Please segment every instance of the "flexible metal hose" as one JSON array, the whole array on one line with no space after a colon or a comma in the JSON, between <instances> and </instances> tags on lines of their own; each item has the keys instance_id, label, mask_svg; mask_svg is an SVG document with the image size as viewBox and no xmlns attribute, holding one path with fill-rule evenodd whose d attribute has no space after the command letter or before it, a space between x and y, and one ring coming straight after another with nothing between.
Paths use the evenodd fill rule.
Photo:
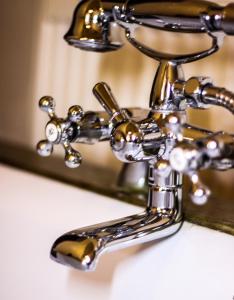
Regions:
<instances>
[{"instance_id":1,"label":"flexible metal hose","mask_svg":"<svg viewBox=\"0 0 234 300\"><path fill-rule=\"evenodd\" d=\"M202 99L203 103L208 104L221 106L227 109L233 114L234 114L234 93L233 93L229 91L224 88L222 88L211 86L207 86L209 87L205 87L202 94Z\"/></svg>"}]
</instances>

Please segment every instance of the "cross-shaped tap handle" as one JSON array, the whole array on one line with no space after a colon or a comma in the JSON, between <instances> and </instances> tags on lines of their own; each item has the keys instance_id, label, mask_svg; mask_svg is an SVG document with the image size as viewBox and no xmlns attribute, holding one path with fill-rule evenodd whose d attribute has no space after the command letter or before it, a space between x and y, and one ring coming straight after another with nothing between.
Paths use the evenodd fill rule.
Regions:
<instances>
[{"instance_id":1,"label":"cross-shaped tap handle","mask_svg":"<svg viewBox=\"0 0 234 300\"><path fill-rule=\"evenodd\" d=\"M55 102L53 98L49 96L45 96L39 100L39 106L42 111L47 113L50 119L46 126L45 130L47 139L40 141L37 145L37 150L38 154L44 157L50 156L53 151L53 146L59 144L63 145L65 152L65 163L67 167L72 168L76 168L80 166L82 159L80 153L72 148L70 144L75 136L77 130L77 126L81 120L84 114L83 109L79 106L72 106L68 111L67 118L63 119L56 116L55 111Z\"/></svg>"}]
</instances>

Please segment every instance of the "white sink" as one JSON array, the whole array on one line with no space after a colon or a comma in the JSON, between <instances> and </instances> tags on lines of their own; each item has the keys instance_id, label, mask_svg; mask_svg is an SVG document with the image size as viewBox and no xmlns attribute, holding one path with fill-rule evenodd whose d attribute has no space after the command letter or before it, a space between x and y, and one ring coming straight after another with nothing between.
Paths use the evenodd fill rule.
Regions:
<instances>
[{"instance_id":1,"label":"white sink","mask_svg":"<svg viewBox=\"0 0 234 300\"><path fill-rule=\"evenodd\" d=\"M85 273L73 270L55 263L49 259L50 248L55 239L64 233L73 229L137 213L142 209L112 199L79 189L18 170L0 164L0 174L1 178L0 189L0 254L1 258L0 279L0 300L7 300L100 300L125 300L129 299L144 300L188 300L232 300L234 296L234 237L229 235L190 224L185 222L181 231L174 236L159 242L134 247L102 256L96 271L92 273Z\"/></svg>"}]
</instances>

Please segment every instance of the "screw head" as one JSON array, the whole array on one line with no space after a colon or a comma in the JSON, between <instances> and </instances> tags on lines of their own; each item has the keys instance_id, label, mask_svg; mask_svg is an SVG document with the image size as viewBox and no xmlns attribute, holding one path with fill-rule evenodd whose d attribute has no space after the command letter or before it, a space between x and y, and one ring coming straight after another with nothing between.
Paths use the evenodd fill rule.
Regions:
<instances>
[{"instance_id":1,"label":"screw head","mask_svg":"<svg viewBox=\"0 0 234 300\"><path fill-rule=\"evenodd\" d=\"M58 121L57 123L54 119L54 121L50 122L46 125L46 136L49 142L54 143L59 143L61 138L62 130L61 126Z\"/></svg>"}]
</instances>

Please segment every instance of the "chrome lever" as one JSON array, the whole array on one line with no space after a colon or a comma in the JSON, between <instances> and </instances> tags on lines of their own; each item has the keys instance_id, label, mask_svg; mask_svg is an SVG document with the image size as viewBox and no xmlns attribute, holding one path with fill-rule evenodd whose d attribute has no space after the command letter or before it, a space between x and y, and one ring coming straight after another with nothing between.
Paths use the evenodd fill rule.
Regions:
<instances>
[{"instance_id":1,"label":"chrome lever","mask_svg":"<svg viewBox=\"0 0 234 300\"><path fill-rule=\"evenodd\" d=\"M103 107L110 116L111 118L114 114L122 112L116 101L109 86L104 82L100 82L95 85L93 89L93 93Z\"/></svg>"},{"instance_id":2,"label":"chrome lever","mask_svg":"<svg viewBox=\"0 0 234 300\"><path fill-rule=\"evenodd\" d=\"M111 119L110 118L110 123L112 123L116 125L129 119L129 117L126 110L120 108L115 99L110 88L106 83L102 82L100 82L95 85L93 89L93 93L99 102L109 115Z\"/></svg>"}]
</instances>

